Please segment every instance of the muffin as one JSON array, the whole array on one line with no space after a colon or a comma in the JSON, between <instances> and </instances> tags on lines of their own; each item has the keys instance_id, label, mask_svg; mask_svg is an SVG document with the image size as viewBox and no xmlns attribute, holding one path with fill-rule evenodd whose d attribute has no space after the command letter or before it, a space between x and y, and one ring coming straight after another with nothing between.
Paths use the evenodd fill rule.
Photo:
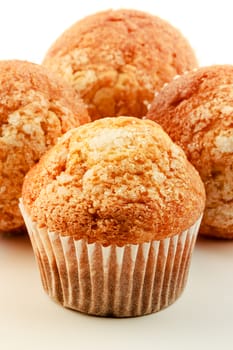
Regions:
<instances>
[{"instance_id":1,"label":"muffin","mask_svg":"<svg viewBox=\"0 0 233 350\"><path fill-rule=\"evenodd\" d=\"M139 11L123 9L121 10L110 10L91 15L77 22L60 36L51 47L45 57L43 64L51 70L55 72L72 84L79 93L85 102L92 120L107 117L126 115L141 117L145 115L154 95L154 91L160 89L165 82L169 81L176 75L197 67L197 61L192 48L180 32L167 22L155 16Z\"/></svg>"},{"instance_id":2,"label":"muffin","mask_svg":"<svg viewBox=\"0 0 233 350\"><path fill-rule=\"evenodd\" d=\"M198 170L205 185L207 199L205 211L200 230L202 234L216 237L233 239L233 66L227 65L217 65L219 66L204 67L179 77L163 88L155 98L148 113L148 118L152 119L160 124L175 142L183 148L189 160Z\"/></svg>"},{"instance_id":3,"label":"muffin","mask_svg":"<svg viewBox=\"0 0 233 350\"><path fill-rule=\"evenodd\" d=\"M25 179L22 193L21 210L25 220L39 266L44 287L47 292L52 298L66 307L90 314L105 316L125 317L142 315L158 311L175 301L182 291L185 285L192 252L204 207L205 194L203 185L197 172L187 160L182 150L172 142L160 126L153 122L130 117L103 118L67 132L52 149L45 154L37 165L30 170Z\"/></svg>"},{"instance_id":4,"label":"muffin","mask_svg":"<svg viewBox=\"0 0 233 350\"><path fill-rule=\"evenodd\" d=\"M36 163L44 152L54 144L59 136L73 127L77 127L81 123L89 121L88 113L84 105L78 97L76 92L69 86L56 78L43 67L27 62L13 61L0 61L0 232L7 232L20 229L24 223L18 207L18 203L21 192L24 177L30 167Z\"/></svg>"}]
</instances>

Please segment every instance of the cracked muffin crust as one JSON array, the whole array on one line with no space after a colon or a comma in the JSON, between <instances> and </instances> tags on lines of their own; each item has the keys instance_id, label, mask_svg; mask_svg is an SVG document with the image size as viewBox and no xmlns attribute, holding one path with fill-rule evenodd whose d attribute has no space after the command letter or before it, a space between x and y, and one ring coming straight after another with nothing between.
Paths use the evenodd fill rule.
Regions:
<instances>
[{"instance_id":1,"label":"cracked muffin crust","mask_svg":"<svg viewBox=\"0 0 233 350\"><path fill-rule=\"evenodd\" d=\"M125 10L111 10L91 15L79 21L63 33L51 47L42 63L72 84L80 94L87 105L90 116L94 120L103 117L126 115L141 117L145 115L149 104L153 99L154 91L160 89L165 82L169 81L176 75L197 67L197 62L193 50L181 33L167 22L155 16L139 11Z\"/></svg>"},{"instance_id":2,"label":"cracked muffin crust","mask_svg":"<svg viewBox=\"0 0 233 350\"><path fill-rule=\"evenodd\" d=\"M44 155L36 166L31 169L25 178L22 194L23 203L29 216L41 228L45 227L51 232L55 232L63 236L72 236L78 239L85 238L88 243L97 242L104 245L115 244L119 246L130 243L134 244L169 237L179 233L190 227L200 216L204 208L205 194L202 182L196 170L187 160L183 151L175 145L158 124L148 120L143 120L131 117L119 117L115 118L106 118L81 126L66 133L55 146Z\"/></svg>"},{"instance_id":3,"label":"cracked muffin crust","mask_svg":"<svg viewBox=\"0 0 233 350\"><path fill-rule=\"evenodd\" d=\"M12 60L13 61L0 61L0 231L10 231L20 228L24 223L18 208L18 200L21 195L21 190L24 177L30 167L36 163L44 152L54 144L59 136L73 127L77 127L81 123L89 121L89 117L86 109L84 105L78 97L76 92L69 86L56 78L43 67L32 63Z\"/></svg>"},{"instance_id":4,"label":"cracked muffin crust","mask_svg":"<svg viewBox=\"0 0 233 350\"><path fill-rule=\"evenodd\" d=\"M233 66L228 65L214 66L201 68L196 71L183 75L165 86L155 98L148 113L148 118L152 119L160 124L175 142L184 149L190 162L194 165L199 172L205 186L207 198L204 216L201 227L200 232L207 235L225 238L233 238Z\"/></svg>"}]
</instances>

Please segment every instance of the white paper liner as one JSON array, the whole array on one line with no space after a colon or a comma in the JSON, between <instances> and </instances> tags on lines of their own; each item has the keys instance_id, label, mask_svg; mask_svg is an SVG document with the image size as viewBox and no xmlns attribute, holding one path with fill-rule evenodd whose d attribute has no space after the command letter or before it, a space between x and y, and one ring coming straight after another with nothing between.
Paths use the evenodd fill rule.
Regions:
<instances>
[{"instance_id":1,"label":"white paper liner","mask_svg":"<svg viewBox=\"0 0 233 350\"><path fill-rule=\"evenodd\" d=\"M20 208L26 224L40 270L42 282L45 290L52 298L66 307L90 314L102 316L124 317L144 315L158 311L173 303L179 296L185 287L192 253L200 224L201 218L191 227L182 233L163 240L140 244L118 247L114 245L105 247L98 243L88 244L83 240L76 240L71 237L66 237L37 227L36 223L32 222L25 211L21 201Z\"/></svg>"}]
</instances>

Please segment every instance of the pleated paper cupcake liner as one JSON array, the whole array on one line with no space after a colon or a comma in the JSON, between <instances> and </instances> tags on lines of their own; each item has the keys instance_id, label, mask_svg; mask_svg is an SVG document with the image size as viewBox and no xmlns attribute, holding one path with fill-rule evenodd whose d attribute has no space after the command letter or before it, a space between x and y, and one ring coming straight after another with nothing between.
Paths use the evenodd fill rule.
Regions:
<instances>
[{"instance_id":1,"label":"pleated paper cupcake liner","mask_svg":"<svg viewBox=\"0 0 233 350\"><path fill-rule=\"evenodd\" d=\"M39 268L43 285L49 296L64 306L84 313L102 316L123 317L138 316L156 312L173 303L180 295L186 284L192 253L200 224L201 218L191 227L185 231L172 237L157 241L139 244L131 244L120 247L113 245L105 247L98 243L88 244L84 239L76 240L72 237L62 236L54 232L39 228L36 223L31 221L21 202L20 206L29 234Z\"/></svg>"}]
</instances>

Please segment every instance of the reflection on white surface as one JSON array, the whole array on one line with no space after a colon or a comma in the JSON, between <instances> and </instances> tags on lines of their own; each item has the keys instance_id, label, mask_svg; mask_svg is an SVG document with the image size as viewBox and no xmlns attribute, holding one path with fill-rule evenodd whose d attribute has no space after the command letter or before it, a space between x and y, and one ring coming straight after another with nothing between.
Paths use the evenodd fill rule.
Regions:
<instances>
[{"instance_id":1,"label":"reflection on white surface","mask_svg":"<svg viewBox=\"0 0 233 350\"><path fill-rule=\"evenodd\" d=\"M159 313L137 318L120 319L100 318L86 315L63 308L52 301L45 293L42 288L37 267L34 258L30 242L27 236L0 238L0 275L1 279L0 298L0 343L6 350L21 349L48 349L48 344L56 346L58 350L78 345L78 349L128 349L132 347L140 349L147 344L153 345L160 349L228 349L232 349L233 339L232 335L233 313L233 280L232 276L233 266L233 242L214 240L199 238L196 245L187 286L183 294L177 302Z\"/></svg>"}]
</instances>

